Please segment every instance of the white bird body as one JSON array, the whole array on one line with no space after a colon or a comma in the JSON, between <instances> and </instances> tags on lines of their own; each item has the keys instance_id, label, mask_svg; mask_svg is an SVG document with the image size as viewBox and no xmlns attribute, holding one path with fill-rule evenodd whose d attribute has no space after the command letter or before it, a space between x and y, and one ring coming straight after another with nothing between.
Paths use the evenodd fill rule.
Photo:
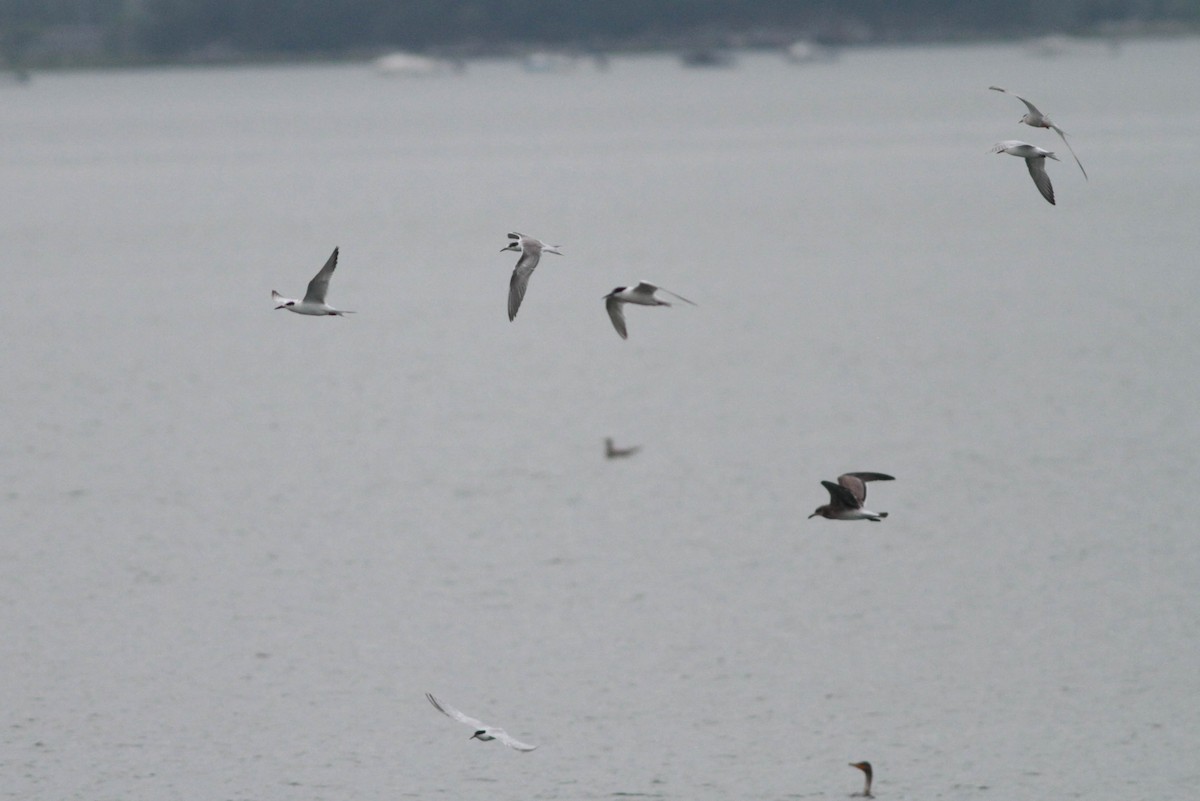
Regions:
<instances>
[{"instance_id":1,"label":"white bird body","mask_svg":"<svg viewBox=\"0 0 1200 801\"><path fill-rule=\"evenodd\" d=\"M514 320L525 294L528 282L539 262L542 252L562 255L558 245L549 245L537 239L512 231L507 237L512 240L501 252L512 251L519 251L521 255L511 276L508 303L508 312L510 321Z\"/></svg>"},{"instance_id":2,"label":"white bird body","mask_svg":"<svg viewBox=\"0 0 1200 801\"><path fill-rule=\"evenodd\" d=\"M1053 188L1045 168L1045 159L1050 158L1059 162L1058 157L1052 152L1019 140L1006 140L995 144L991 152L996 153L1004 153L1025 159L1029 173L1038 189L1046 200L1051 204L1055 204Z\"/></svg>"},{"instance_id":3,"label":"white bird body","mask_svg":"<svg viewBox=\"0 0 1200 801\"><path fill-rule=\"evenodd\" d=\"M1010 94L1018 99L1027 107L1028 111L1018 122L1037 128L1053 129L1060 137L1069 150L1084 176L1086 181L1087 177L1086 172L1070 144L1064 131L1052 123L1049 117L1042 112L1030 101L1003 88L996 86L990 86L989 89L1004 93Z\"/></svg>"},{"instance_id":4,"label":"white bird body","mask_svg":"<svg viewBox=\"0 0 1200 801\"><path fill-rule=\"evenodd\" d=\"M275 309L286 309L298 314L314 316L341 316L355 312L336 309L327 305L325 301L330 279L337 265L339 249L336 246L325 264L308 285L305 297L301 300L288 298L273 290L272 298L275 303Z\"/></svg>"},{"instance_id":5,"label":"white bird body","mask_svg":"<svg viewBox=\"0 0 1200 801\"><path fill-rule=\"evenodd\" d=\"M470 739L478 739L485 742L496 740L513 749L524 752L535 750L537 746L525 744L508 735L503 729L487 725L476 719L467 715L454 707L442 702L430 693L426 693L427 700L440 712L471 727L474 731Z\"/></svg>"},{"instance_id":6,"label":"white bird body","mask_svg":"<svg viewBox=\"0 0 1200 801\"><path fill-rule=\"evenodd\" d=\"M642 280L635 287L618 287L604 297L606 301L606 308L613 325L618 334L624 339L628 338L623 309L623 304L630 304L650 306L668 306L672 304L655 296L655 292L662 292L691 305L697 304L677 294L661 288Z\"/></svg>"}]
</instances>

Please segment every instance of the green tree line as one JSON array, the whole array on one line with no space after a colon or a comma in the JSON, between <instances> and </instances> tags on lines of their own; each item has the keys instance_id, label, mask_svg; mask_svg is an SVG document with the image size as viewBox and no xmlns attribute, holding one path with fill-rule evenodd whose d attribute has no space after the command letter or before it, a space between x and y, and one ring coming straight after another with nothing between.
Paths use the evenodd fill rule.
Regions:
<instances>
[{"instance_id":1,"label":"green tree line","mask_svg":"<svg viewBox=\"0 0 1200 801\"><path fill-rule=\"evenodd\" d=\"M1200 24L1200 0L0 0L0 47L14 60L35 45L47 31L67 26L103 31L100 49L115 57L169 62L213 47L240 55L337 53L383 47L503 50L506 46L548 44L565 47L654 46L707 36L711 38L766 31L795 32L836 37L850 25L888 39L926 38L932 35L1013 35L1090 30L1105 22L1173 20Z\"/></svg>"}]
</instances>

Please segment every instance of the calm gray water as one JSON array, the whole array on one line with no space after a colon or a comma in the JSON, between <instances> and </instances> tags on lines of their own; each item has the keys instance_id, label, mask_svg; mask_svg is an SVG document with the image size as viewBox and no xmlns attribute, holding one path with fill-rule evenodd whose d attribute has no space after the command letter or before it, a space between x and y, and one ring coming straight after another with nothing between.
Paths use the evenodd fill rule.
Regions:
<instances>
[{"instance_id":1,"label":"calm gray water","mask_svg":"<svg viewBox=\"0 0 1200 801\"><path fill-rule=\"evenodd\" d=\"M463 76L383 80L364 66L40 74L28 87L0 86L0 180L4 188L3 437L0 441L0 674L4 689L0 797L16 799L601 799L624 795L686 800L844 798L862 785L848 761L872 760L880 799L1188 798L1200 778L1200 561L1192 497L1200 487L1200 225L1200 41L1084 47L1058 60L1031 59L1016 45L852 51L835 63L797 69L772 56L745 56L732 71L687 70L668 58L615 59L610 70L528 75L511 63L473 64ZM886 471L899 480L871 486L871 507L892 513L882 525L805 519L827 497L819 482L847 470ZM544 257L515 324L505 319L510 229L562 244L565 255ZM299 294L335 244L343 251L328 300L357 316L319 320L271 310L270 290ZM662 284L700 305L628 310L629 341L612 332L600 296L638 278ZM426 690L541 747L528 756L478 741L425 703ZM987 150L1010 137L1065 151L1049 168L1060 204L1044 203L1019 160ZM1067 131L1092 180L1086 182L1053 133L1016 125L1024 109L990 83L1029 95ZM627 462L601 458L603 436L645 449Z\"/></svg>"}]
</instances>

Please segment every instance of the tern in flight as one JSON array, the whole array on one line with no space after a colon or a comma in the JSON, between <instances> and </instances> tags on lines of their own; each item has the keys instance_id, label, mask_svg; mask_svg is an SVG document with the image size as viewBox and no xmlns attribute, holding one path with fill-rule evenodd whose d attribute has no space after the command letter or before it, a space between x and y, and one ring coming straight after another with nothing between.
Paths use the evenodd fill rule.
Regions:
<instances>
[{"instance_id":1,"label":"tern in flight","mask_svg":"<svg viewBox=\"0 0 1200 801\"><path fill-rule=\"evenodd\" d=\"M809 517L821 516L832 520L869 520L877 522L888 516L887 512L872 512L862 507L866 497L866 482L875 481L894 480L893 476L880 473L866 472L845 473L838 477L838 483L824 481L820 482L830 493L830 503L817 508Z\"/></svg>"},{"instance_id":2,"label":"tern in flight","mask_svg":"<svg viewBox=\"0 0 1200 801\"><path fill-rule=\"evenodd\" d=\"M355 312L335 309L324 303L331 277L337 265L339 250L336 246L327 262L309 283L303 300L290 299L281 295L276 291L272 290L272 299L276 304L275 309L285 309L300 314L316 316L341 316Z\"/></svg>"},{"instance_id":3,"label":"tern in flight","mask_svg":"<svg viewBox=\"0 0 1200 801\"><path fill-rule=\"evenodd\" d=\"M527 752L535 750L537 746L530 745L520 742L509 735L502 729L486 725L480 721L467 715L455 708L440 701L430 693L426 693L427 700L440 712L471 727L475 731L470 739L478 739L484 741L498 740L505 745L518 751Z\"/></svg>"},{"instance_id":4,"label":"tern in flight","mask_svg":"<svg viewBox=\"0 0 1200 801\"><path fill-rule=\"evenodd\" d=\"M1055 199L1052 185L1045 167L1046 157L1059 161L1058 157L1052 152L1019 140L1006 140L996 144L992 149L992 153L1005 153L1025 159L1028 170L1035 184L1042 195L1050 204L1055 205Z\"/></svg>"},{"instance_id":5,"label":"tern in flight","mask_svg":"<svg viewBox=\"0 0 1200 801\"><path fill-rule=\"evenodd\" d=\"M1086 180L1087 174L1070 144L1064 131L1057 126L1030 101L1003 88L996 86L990 86L989 89L1000 92L1010 94L1022 102L1028 108L1028 113L1021 118L1019 122L1038 128L1045 128L1053 130L1057 133L1068 148Z\"/></svg>"},{"instance_id":6,"label":"tern in flight","mask_svg":"<svg viewBox=\"0 0 1200 801\"><path fill-rule=\"evenodd\" d=\"M514 320L523 299L529 279L537 266L543 252L562 255L558 245L549 245L537 239L513 232L507 235L511 242L500 252L513 251L520 251L521 255L516 264L510 280L508 311L510 321Z\"/></svg>"},{"instance_id":7,"label":"tern in flight","mask_svg":"<svg viewBox=\"0 0 1200 801\"><path fill-rule=\"evenodd\" d=\"M650 306L670 306L671 304L656 297L655 292L662 292L687 303L693 306L697 304L679 295L641 280L635 287L618 287L604 297L606 301L606 308L613 325L618 334L624 339L628 338L623 309L623 305L627 303Z\"/></svg>"}]
</instances>

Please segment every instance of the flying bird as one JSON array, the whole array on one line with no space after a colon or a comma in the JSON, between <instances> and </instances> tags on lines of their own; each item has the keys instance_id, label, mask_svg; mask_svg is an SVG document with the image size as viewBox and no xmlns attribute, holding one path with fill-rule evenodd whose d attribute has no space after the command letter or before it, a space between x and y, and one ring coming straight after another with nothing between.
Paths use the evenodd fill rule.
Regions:
<instances>
[{"instance_id":1,"label":"flying bird","mask_svg":"<svg viewBox=\"0 0 1200 801\"><path fill-rule=\"evenodd\" d=\"M698 305L693 302L679 295L641 280L635 287L617 287L612 292L605 296L607 312L617 333L624 339L628 338L623 309L623 305L627 303L650 306L670 306L671 304L656 297L655 292L662 292L687 303L691 305Z\"/></svg>"},{"instance_id":2,"label":"flying bird","mask_svg":"<svg viewBox=\"0 0 1200 801\"><path fill-rule=\"evenodd\" d=\"M1045 128L1053 130L1057 133L1068 148L1086 180L1087 174L1070 144L1064 131L1058 127L1030 101L1003 88L996 86L990 86L989 89L1012 95L1026 105L1028 112L1018 122L1037 128Z\"/></svg>"},{"instance_id":3,"label":"flying bird","mask_svg":"<svg viewBox=\"0 0 1200 801\"><path fill-rule=\"evenodd\" d=\"M605 443L605 456L609 459L629 457L639 452L642 446L634 446L622 448L615 447L613 438L606 438Z\"/></svg>"},{"instance_id":4,"label":"flying bird","mask_svg":"<svg viewBox=\"0 0 1200 801\"><path fill-rule=\"evenodd\" d=\"M1029 172L1035 184L1042 195L1050 204L1055 205L1054 194L1050 179L1045 168L1045 159L1049 158L1059 161L1058 157L1054 153L1028 143L1018 140L1006 140L996 144L992 149L991 153L1007 153L1014 156L1024 158Z\"/></svg>"},{"instance_id":5,"label":"flying bird","mask_svg":"<svg viewBox=\"0 0 1200 801\"><path fill-rule=\"evenodd\" d=\"M865 786L863 792L854 794L859 797L872 798L871 789L873 774L871 763L865 761L854 763L848 763L852 767L857 768L865 773Z\"/></svg>"},{"instance_id":6,"label":"flying bird","mask_svg":"<svg viewBox=\"0 0 1200 801\"><path fill-rule=\"evenodd\" d=\"M470 739L477 739L484 741L498 740L505 745L518 751L527 752L535 750L537 746L525 744L508 735L503 729L489 726L449 705L439 701L436 697L429 693L426 693L427 700L440 712L473 728L474 732Z\"/></svg>"},{"instance_id":7,"label":"flying bird","mask_svg":"<svg viewBox=\"0 0 1200 801\"><path fill-rule=\"evenodd\" d=\"M275 309L285 309L300 314L316 316L341 316L355 312L334 309L325 303L325 299L331 277L337 265L339 250L336 246L327 262L309 283L303 300L290 299L281 295L276 291L272 290L272 299L276 304Z\"/></svg>"},{"instance_id":8,"label":"flying bird","mask_svg":"<svg viewBox=\"0 0 1200 801\"><path fill-rule=\"evenodd\" d=\"M516 264L510 280L508 303L508 312L510 321L514 320L523 299L529 279L537 266L543 252L561 255L558 245L548 245L540 240L513 232L507 235L511 242L500 252L513 251L520 251L521 255Z\"/></svg>"},{"instance_id":9,"label":"flying bird","mask_svg":"<svg viewBox=\"0 0 1200 801\"><path fill-rule=\"evenodd\" d=\"M894 480L893 476L880 473L866 472L841 474L836 484L827 480L820 483L830 492L830 503L819 507L809 517L821 516L829 519L840 520L860 520L865 519L877 522L888 516L887 512L872 512L862 507L866 497L866 482L875 481Z\"/></svg>"}]
</instances>

